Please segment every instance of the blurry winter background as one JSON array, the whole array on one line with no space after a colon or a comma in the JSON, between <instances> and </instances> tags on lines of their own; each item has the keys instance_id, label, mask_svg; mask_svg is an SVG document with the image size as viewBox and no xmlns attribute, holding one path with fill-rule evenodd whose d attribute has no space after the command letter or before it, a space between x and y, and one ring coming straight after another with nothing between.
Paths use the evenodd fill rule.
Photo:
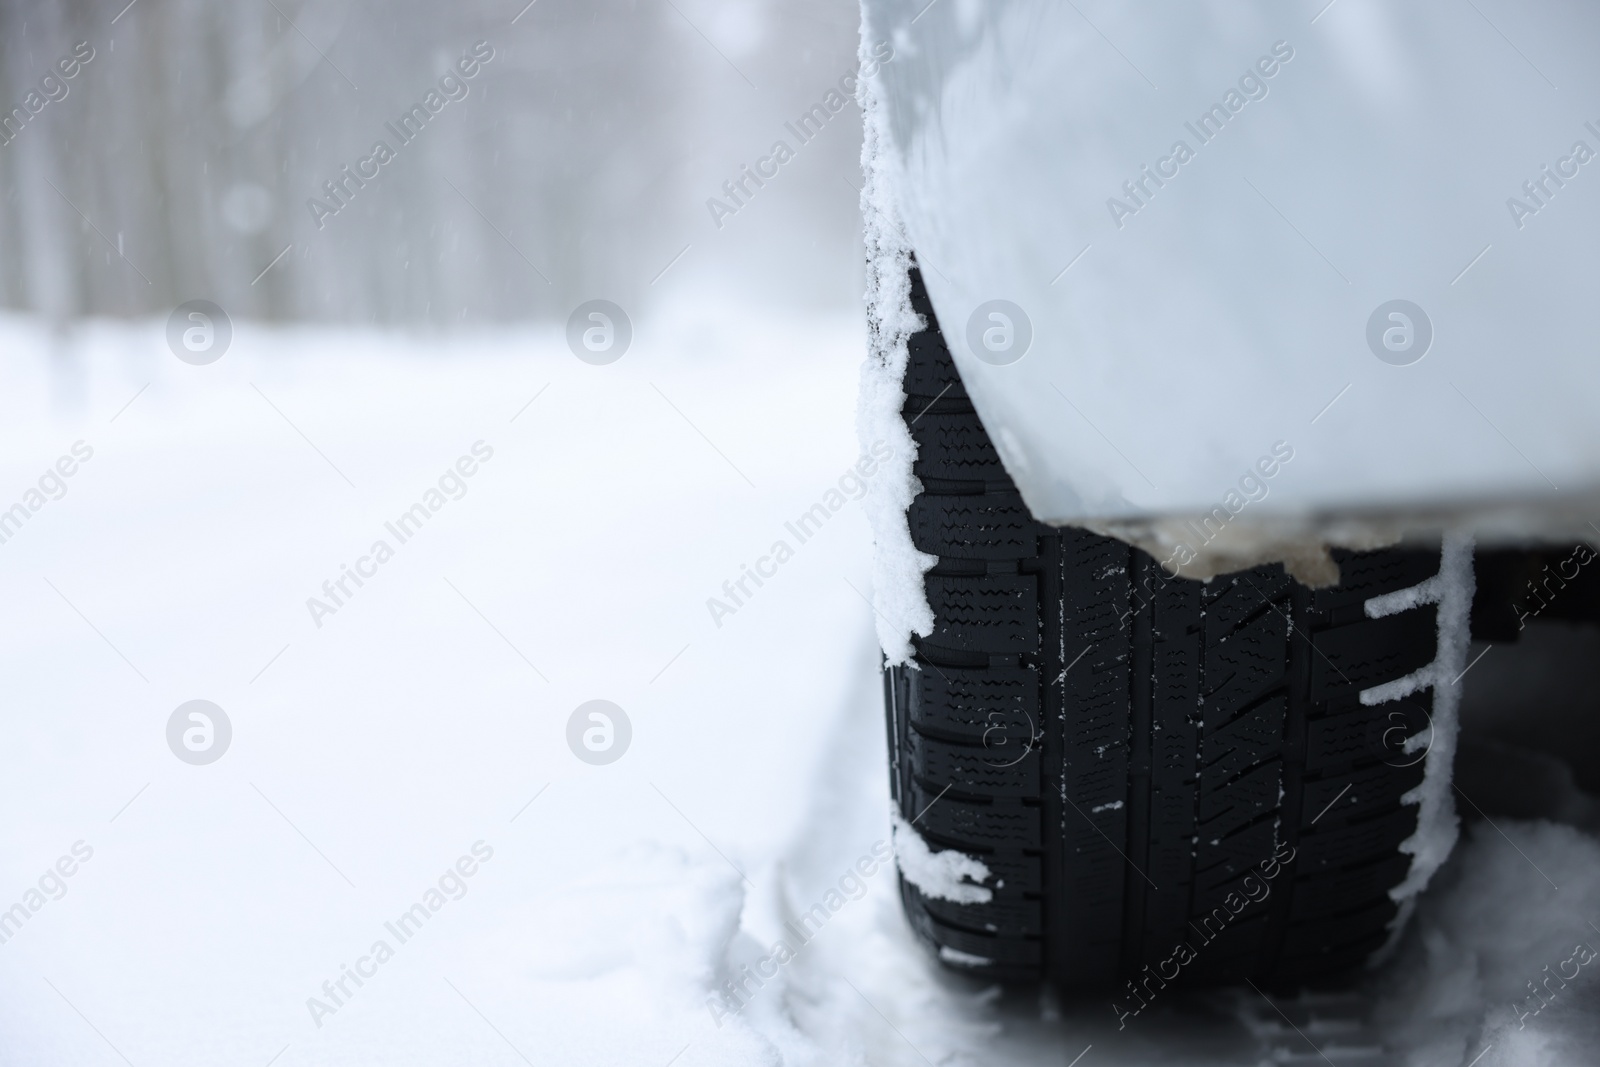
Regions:
<instances>
[{"instance_id":1,"label":"blurry winter background","mask_svg":"<svg viewBox=\"0 0 1600 1067\"><path fill-rule=\"evenodd\" d=\"M889 832L865 519L850 503L727 618L706 609L856 462L853 406L860 359L859 111L849 102L804 146L785 130L854 68L857 16L852 4L703 0L369 3L15 2L0 7L0 104L13 119L0 153L0 510L23 506L0 541L0 1064L347 1064L1254 1063L1592 1063L1600 982L1589 968L1523 1027L1511 1012L1600 920L1594 771L1573 779L1558 730L1529 739L1531 713L1557 705L1592 723L1594 686L1532 687L1575 661L1599 662L1590 637L1538 622L1547 640L1496 652L1473 671L1472 757L1540 788L1500 799L1438 881L1394 967L1341 996L1172 998L1119 1033L1111 1007L981 988L938 971L900 920L892 871L878 871L734 1018L717 1018L707 999L776 941L784 919L823 900ZM481 40L493 55L321 228L307 203L357 162ZM567 314L590 298L615 300L633 319L633 345L609 367L579 362L562 336ZM206 367L177 360L164 331L175 305L210 299L233 319L229 350ZM322 617L307 608L431 489L449 494L440 511ZM631 721L632 739L615 763L593 767L568 747L569 718L591 699L615 701ZM169 748L168 719L195 698L223 708L233 733L218 761L195 767ZM782 138L796 156L719 227L705 202ZM388 927L433 892L441 904L403 943Z\"/></svg>"},{"instance_id":2,"label":"blurry winter background","mask_svg":"<svg viewBox=\"0 0 1600 1067\"><path fill-rule=\"evenodd\" d=\"M238 318L445 327L557 317L597 293L631 309L654 293L650 282L687 245L694 246L673 271L748 298L834 308L854 301L855 178L860 118L846 113L762 194L759 210L717 229L704 203L779 138L795 142L783 129L854 67L857 12L848 1L781 5L760 0L640 0L420 3L137 0L132 5L19 1L0 7L0 101L9 112L82 40L94 56L0 153L0 304L52 317L164 314L180 301L204 295ZM480 40L493 54L408 145L388 131ZM382 139L398 156L319 229L307 204L336 179ZM256 276L287 247L291 250L263 277Z\"/></svg>"}]
</instances>

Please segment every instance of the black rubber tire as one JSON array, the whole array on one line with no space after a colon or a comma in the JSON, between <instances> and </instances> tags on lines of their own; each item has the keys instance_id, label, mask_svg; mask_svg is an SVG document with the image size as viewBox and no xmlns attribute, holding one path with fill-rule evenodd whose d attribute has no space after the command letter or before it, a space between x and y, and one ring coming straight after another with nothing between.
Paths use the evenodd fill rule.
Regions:
<instances>
[{"instance_id":1,"label":"black rubber tire","mask_svg":"<svg viewBox=\"0 0 1600 1067\"><path fill-rule=\"evenodd\" d=\"M931 899L901 877L904 909L920 938L960 970L1011 983L1048 979L1065 991L1115 993L1160 972L1192 986L1253 980L1279 988L1357 967L1382 945L1398 908L1387 892L1406 876L1411 860L1396 847L1415 830L1417 809L1400 798L1423 780L1421 757L1399 752L1405 737L1427 725L1431 692L1378 706L1362 706L1359 691L1424 667L1436 657L1435 609L1430 605L1372 620L1363 611L1368 597L1416 585L1439 571L1438 551L1336 553L1343 579L1337 588L1310 591L1273 564L1203 582L1167 576L1151 556L1114 539L1033 521L974 411L939 331L919 275L913 270L913 304L929 326L911 338L904 415L919 450L914 469L923 486L907 514L914 544L939 559L924 581L936 622L930 636L916 639L913 663L886 673L892 790L899 809L933 850L958 849L990 867L987 904ZM1174 965L1177 945L1188 944L1194 959Z\"/></svg>"}]
</instances>

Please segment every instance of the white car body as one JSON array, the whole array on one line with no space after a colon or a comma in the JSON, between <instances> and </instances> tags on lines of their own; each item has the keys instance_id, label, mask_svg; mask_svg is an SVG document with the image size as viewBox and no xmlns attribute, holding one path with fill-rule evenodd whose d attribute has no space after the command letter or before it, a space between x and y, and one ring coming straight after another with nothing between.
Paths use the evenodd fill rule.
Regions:
<instances>
[{"instance_id":1,"label":"white car body","mask_svg":"<svg viewBox=\"0 0 1600 1067\"><path fill-rule=\"evenodd\" d=\"M1600 265L1600 6L1569 0L1543 3L1211 0L1159 5L1084 0L864 0L863 54L892 45L867 94L892 211L916 257L965 386L1032 512L1047 523L1086 525L1133 540L1194 577L1265 559L1286 559L1309 581L1329 580L1326 545L1368 546L1455 526L1489 537L1597 538L1600 495L1600 372L1594 316Z\"/></svg>"}]
</instances>

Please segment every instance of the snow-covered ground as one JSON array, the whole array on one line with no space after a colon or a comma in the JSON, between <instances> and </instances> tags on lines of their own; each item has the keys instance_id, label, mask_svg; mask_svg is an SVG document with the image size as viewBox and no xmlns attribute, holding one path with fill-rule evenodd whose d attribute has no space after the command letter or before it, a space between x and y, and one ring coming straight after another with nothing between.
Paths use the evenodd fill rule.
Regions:
<instances>
[{"instance_id":1,"label":"snow-covered ground","mask_svg":"<svg viewBox=\"0 0 1600 1067\"><path fill-rule=\"evenodd\" d=\"M45 499L0 547L5 740L0 753L0 979L0 1063L20 1065L716 1064L1470 1064L1593 1064L1600 1046L1600 962L1574 963L1577 943L1600 946L1600 841L1565 826L1504 821L1474 829L1430 891L1394 965L1348 997L1278 1001L1247 991L1161 1002L1120 1032L1110 1006L1000 993L938 972L909 936L880 855L889 830L865 517L848 501L803 544L784 526L835 490L858 451L852 420L864 334L856 318L778 322L708 304L640 320L627 356L601 368L574 359L557 329L433 339L237 324L231 350L211 366L184 365L167 352L160 325L93 325L56 338L28 320L0 321L0 508ZM186 700L214 701L233 731L221 759L191 766L168 748L168 719ZM593 766L569 749L569 717L596 698L624 709L632 736L620 759ZM821 901L838 909L794 958L766 963L787 919ZM749 963L773 974L736 1015L710 1009L707 998ZM1526 983L1579 969L1536 1016ZM438 508L402 543L384 524L431 500ZM763 556L769 576L728 593ZM368 575L332 597L347 565ZM45 474L78 448L70 478Z\"/></svg>"}]
</instances>

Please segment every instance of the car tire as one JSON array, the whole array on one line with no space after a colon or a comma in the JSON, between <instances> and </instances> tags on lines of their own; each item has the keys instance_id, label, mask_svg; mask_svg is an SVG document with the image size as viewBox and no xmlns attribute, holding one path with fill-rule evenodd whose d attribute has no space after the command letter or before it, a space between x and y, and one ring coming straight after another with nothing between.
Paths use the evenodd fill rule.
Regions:
<instances>
[{"instance_id":1,"label":"car tire","mask_svg":"<svg viewBox=\"0 0 1600 1067\"><path fill-rule=\"evenodd\" d=\"M903 417L918 449L913 470L921 484L906 516L915 547L938 558L923 580L934 626L884 678L904 911L919 938L949 966L1001 982L1049 981L1065 991L1137 995L1169 982L1201 986L1251 980L1279 989L1356 968L1386 944L1400 908L1389 892L1406 878L1412 859L1398 848L1417 828L1415 798L1401 799L1424 780L1423 758L1403 744L1430 724L1431 689L1369 707L1361 692L1427 666L1437 655L1436 605L1425 604L1374 619L1364 609L1369 598L1418 585L1440 570L1439 551L1335 552L1342 579L1337 587L1309 590L1272 564L1202 582L1168 575L1153 557L1118 540L1033 520L962 386L920 277L912 268L912 305L927 325L909 339ZM975 869L985 872L962 891L951 891L949 872Z\"/></svg>"}]
</instances>

